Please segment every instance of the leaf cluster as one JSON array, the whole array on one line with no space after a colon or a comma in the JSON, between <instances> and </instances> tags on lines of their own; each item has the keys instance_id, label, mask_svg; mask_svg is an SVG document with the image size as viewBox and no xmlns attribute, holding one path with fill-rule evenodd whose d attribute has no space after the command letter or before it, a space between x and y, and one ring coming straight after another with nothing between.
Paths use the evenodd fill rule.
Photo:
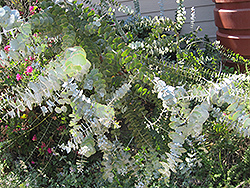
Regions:
<instances>
[{"instance_id":1,"label":"leaf cluster","mask_svg":"<svg viewBox=\"0 0 250 188\"><path fill-rule=\"evenodd\" d=\"M23 85L7 86L13 93L1 97L1 130L4 134L0 152L8 151L1 160L5 177L12 176L11 171L17 172L17 176L11 177L17 186L25 186L27 182L32 186L88 186L91 181L96 182L95 187L154 187L202 185L213 186L237 185L242 181L248 180L244 173L236 174L242 166L247 173L249 157L248 144L244 145L239 156L234 156L243 140L248 141L250 120L249 113L249 76L226 73L222 73L221 49L205 40L197 38L198 29L182 36L179 32L185 22L185 10L182 1L178 1L175 21L165 17L145 18L140 17L139 2L134 0L136 9L134 13L129 12L130 18L124 22L117 21L113 9L118 9L123 6L113 0L101 1L99 6L85 0L96 9L96 11L82 5L66 1L42 1L38 6L42 9L26 20L8 21L10 14L19 14L7 7L1 8L1 12L8 11L0 17L1 26L5 28L5 33L9 38L10 48L8 52L1 51L2 69L16 70L9 65L17 61L17 70L22 68L26 55L35 54L43 68L33 80L27 80ZM35 41L32 34L41 32L39 40ZM11 129L28 128L14 134ZM208 178L200 177L201 172L209 174ZM237 164L244 155L244 160L237 168ZM37 145L33 144L35 139L39 139ZM219 163L220 169L214 168ZM227 146L228 150L220 149ZM6 131L4 125L9 125ZM214 138L219 142L213 143ZM229 151L231 158L226 155Z\"/></svg>"}]
</instances>

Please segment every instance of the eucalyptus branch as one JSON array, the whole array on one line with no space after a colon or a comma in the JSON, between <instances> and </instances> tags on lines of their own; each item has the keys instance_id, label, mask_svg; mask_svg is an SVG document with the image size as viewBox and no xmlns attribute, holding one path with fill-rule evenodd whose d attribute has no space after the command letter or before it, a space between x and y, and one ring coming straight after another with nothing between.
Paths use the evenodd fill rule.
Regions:
<instances>
[{"instance_id":1,"label":"eucalyptus branch","mask_svg":"<svg viewBox=\"0 0 250 188\"><path fill-rule=\"evenodd\" d=\"M165 109L162 109L160 114L158 118L153 122L152 122L149 120L148 119L143 113L143 115L146 121L148 122L152 129L154 129L153 125L154 126L156 126L161 129L165 131L166 133L167 131L160 126L156 124L163 118L164 113L166 113L168 111L167 108L163 108Z\"/></svg>"}]
</instances>

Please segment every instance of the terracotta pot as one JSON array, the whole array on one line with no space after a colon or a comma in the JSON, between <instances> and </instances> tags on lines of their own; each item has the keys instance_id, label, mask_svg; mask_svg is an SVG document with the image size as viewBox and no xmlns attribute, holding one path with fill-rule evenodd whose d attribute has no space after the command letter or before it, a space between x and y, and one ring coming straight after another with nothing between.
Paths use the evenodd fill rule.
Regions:
<instances>
[{"instance_id":1,"label":"terracotta pot","mask_svg":"<svg viewBox=\"0 0 250 188\"><path fill-rule=\"evenodd\" d=\"M250 58L250 0L213 0L216 4L214 11L214 15L215 23L218 28L217 35L217 39L226 47L232 50L236 53L238 53L246 58Z\"/></svg>"}]
</instances>

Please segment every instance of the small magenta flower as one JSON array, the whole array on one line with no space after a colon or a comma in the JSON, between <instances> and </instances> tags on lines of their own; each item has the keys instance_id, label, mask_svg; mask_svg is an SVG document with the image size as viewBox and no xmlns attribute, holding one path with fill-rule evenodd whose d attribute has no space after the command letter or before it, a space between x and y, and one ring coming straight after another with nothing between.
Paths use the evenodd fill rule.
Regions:
<instances>
[{"instance_id":1,"label":"small magenta flower","mask_svg":"<svg viewBox=\"0 0 250 188\"><path fill-rule=\"evenodd\" d=\"M32 139L32 141L37 141L37 139L36 134L35 134Z\"/></svg>"},{"instance_id":2,"label":"small magenta flower","mask_svg":"<svg viewBox=\"0 0 250 188\"><path fill-rule=\"evenodd\" d=\"M28 61L27 57L26 59L25 57L25 61Z\"/></svg>"},{"instance_id":3,"label":"small magenta flower","mask_svg":"<svg viewBox=\"0 0 250 188\"><path fill-rule=\"evenodd\" d=\"M7 78L9 79L10 77L8 74Z\"/></svg>"},{"instance_id":4,"label":"small magenta flower","mask_svg":"<svg viewBox=\"0 0 250 188\"><path fill-rule=\"evenodd\" d=\"M30 162L33 164L35 164L35 162L33 161Z\"/></svg>"},{"instance_id":5,"label":"small magenta flower","mask_svg":"<svg viewBox=\"0 0 250 188\"><path fill-rule=\"evenodd\" d=\"M29 59L32 61L36 59L31 56L29 56Z\"/></svg>"},{"instance_id":6,"label":"small magenta flower","mask_svg":"<svg viewBox=\"0 0 250 188\"><path fill-rule=\"evenodd\" d=\"M26 69L28 73L31 73L33 70L34 69L30 66L29 65Z\"/></svg>"},{"instance_id":7,"label":"small magenta flower","mask_svg":"<svg viewBox=\"0 0 250 188\"><path fill-rule=\"evenodd\" d=\"M43 141L41 147L42 150L45 146L46 148L46 145Z\"/></svg>"},{"instance_id":8,"label":"small magenta flower","mask_svg":"<svg viewBox=\"0 0 250 188\"><path fill-rule=\"evenodd\" d=\"M16 77L17 81L21 80L21 78L22 78L20 74L17 74Z\"/></svg>"},{"instance_id":9,"label":"small magenta flower","mask_svg":"<svg viewBox=\"0 0 250 188\"><path fill-rule=\"evenodd\" d=\"M59 131L63 131L61 130L66 129L64 125L62 126L60 126L56 129Z\"/></svg>"},{"instance_id":10,"label":"small magenta flower","mask_svg":"<svg viewBox=\"0 0 250 188\"><path fill-rule=\"evenodd\" d=\"M33 11L34 10L34 6L30 6L29 9L29 11Z\"/></svg>"},{"instance_id":11,"label":"small magenta flower","mask_svg":"<svg viewBox=\"0 0 250 188\"><path fill-rule=\"evenodd\" d=\"M10 45L8 45L4 47L4 50L7 52L9 52Z\"/></svg>"},{"instance_id":12,"label":"small magenta flower","mask_svg":"<svg viewBox=\"0 0 250 188\"><path fill-rule=\"evenodd\" d=\"M47 149L48 153L52 153L52 152L51 148L49 148Z\"/></svg>"}]
</instances>

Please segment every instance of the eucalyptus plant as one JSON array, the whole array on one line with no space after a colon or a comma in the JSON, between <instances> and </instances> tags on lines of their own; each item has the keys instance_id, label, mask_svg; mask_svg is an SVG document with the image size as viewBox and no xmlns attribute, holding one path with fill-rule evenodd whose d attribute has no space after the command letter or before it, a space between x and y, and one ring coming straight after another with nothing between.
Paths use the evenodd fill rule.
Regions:
<instances>
[{"instance_id":1,"label":"eucalyptus plant","mask_svg":"<svg viewBox=\"0 0 250 188\"><path fill-rule=\"evenodd\" d=\"M213 127L217 124L225 125L228 131L233 132L240 138L248 138L250 133L249 98L249 75L222 73L221 55L217 46L203 41L204 48L198 45L202 41L196 35L199 29L195 30L188 34L180 35L180 31L186 19L183 1L178 1L175 21L164 17L141 17L139 1L134 1L135 11L113 0L101 1L99 5L85 0L92 8L70 1L49 1L43 0L30 9L33 13L27 18L21 17L19 12L6 6L0 8L0 24L2 28L1 36L8 42L1 44L1 76L5 84L1 92L0 105L1 131L4 136L1 141L1 152L5 158L1 159L1 177L11 177L13 186L28 187L58 187L68 185L78 187L88 186L90 178L96 187L171 187L176 173L180 171L187 177L193 169L203 168L203 156L210 152L204 137L211 133L203 131L209 126ZM129 18L125 21L119 21L115 15L115 10L128 14ZM18 150L26 145L33 146L24 153ZM20 133L15 130L23 125ZM1 179L0 184L9 184ZM23 144L18 143L20 139L24 139ZM54 172L49 172L48 168L52 168Z\"/></svg>"}]
</instances>

